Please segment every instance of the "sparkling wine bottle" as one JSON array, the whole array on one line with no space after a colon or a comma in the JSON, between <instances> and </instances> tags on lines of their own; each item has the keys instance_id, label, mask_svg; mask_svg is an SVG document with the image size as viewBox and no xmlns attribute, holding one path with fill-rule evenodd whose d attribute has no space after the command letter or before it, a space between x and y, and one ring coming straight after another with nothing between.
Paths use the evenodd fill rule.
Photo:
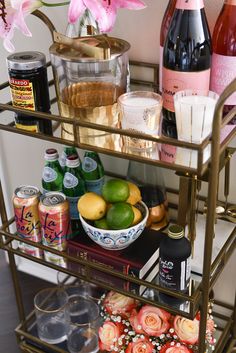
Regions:
<instances>
[{"instance_id":1,"label":"sparkling wine bottle","mask_svg":"<svg viewBox=\"0 0 236 353\"><path fill-rule=\"evenodd\" d=\"M216 22L213 33L212 41L213 49L211 79L210 87L215 93L221 94L225 88L236 76L236 0L225 0L223 7ZM227 114L236 104L236 92L227 100L224 110L224 114ZM231 124L236 124L236 116L231 122Z\"/></svg>"},{"instance_id":2,"label":"sparkling wine bottle","mask_svg":"<svg viewBox=\"0 0 236 353\"><path fill-rule=\"evenodd\" d=\"M162 72L163 56L163 52L165 40L167 35L170 24L174 11L175 10L176 0L169 0L161 25L160 34L160 45L159 70L159 91L162 92Z\"/></svg>"},{"instance_id":3,"label":"sparkling wine bottle","mask_svg":"<svg viewBox=\"0 0 236 353\"><path fill-rule=\"evenodd\" d=\"M167 136L174 137L176 126L174 108L173 95L178 91L188 89L209 90L210 78L211 52L211 39L209 29L205 12L203 0L177 0L175 9L167 36L165 41L163 57L163 76L162 80L163 102L163 118L162 133Z\"/></svg>"}]
</instances>

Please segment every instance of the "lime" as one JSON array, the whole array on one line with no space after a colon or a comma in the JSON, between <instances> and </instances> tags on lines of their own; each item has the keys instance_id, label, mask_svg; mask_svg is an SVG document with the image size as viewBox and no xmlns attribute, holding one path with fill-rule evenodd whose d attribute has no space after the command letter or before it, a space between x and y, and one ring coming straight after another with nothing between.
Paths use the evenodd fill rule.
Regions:
<instances>
[{"instance_id":1,"label":"lime","mask_svg":"<svg viewBox=\"0 0 236 353\"><path fill-rule=\"evenodd\" d=\"M141 212L137 207L133 206L132 207L134 214L134 219L132 225L136 225L137 224L141 221L143 217Z\"/></svg>"},{"instance_id":2,"label":"lime","mask_svg":"<svg viewBox=\"0 0 236 353\"><path fill-rule=\"evenodd\" d=\"M133 184L135 183L128 182L129 190L129 196L126 202L132 204L130 205L135 205L137 203L141 201L141 199L142 199L140 190L137 185Z\"/></svg>"},{"instance_id":3,"label":"lime","mask_svg":"<svg viewBox=\"0 0 236 353\"><path fill-rule=\"evenodd\" d=\"M86 193L82 196L81 197L78 202L78 210L82 217L89 220L97 220L103 218L106 213L107 204L106 203L104 199L99 195L93 192L90 192Z\"/></svg>"},{"instance_id":4,"label":"lime","mask_svg":"<svg viewBox=\"0 0 236 353\"><path fill-rule=\"evenodd\" d=\"M119 179L109 179L103 186L102 191L102 195L107 202L115 203L116 202L121 202L126 201L129 196L129 187L127 182L123 180Z\"/></svg>"},{"instance_id":5,"label":"lime","mask_svg":"<svg viewBox=\"0 0 236 353\"><path fill-rule=\"evenodd\" d=\"M127 203L123 202L119 202L114 204L113 204L111 208L108 211L106 217L107 223L110 229L118 230L119 229L125 229L131 226L133 222L134 218L134 213L131 205Z\"/></svg>"},{"instance_id":6,"label":"lime","mask_svg":"<svg viewBox=\"0 0 236 353\"><path fill-rule=\"evenodd\" d=\"M107 223L106 218L101 218L103 219L97 220L94 222L94 226L100 229L103 229L108 230L109 228Z\"/></svg>"}]
</instances>

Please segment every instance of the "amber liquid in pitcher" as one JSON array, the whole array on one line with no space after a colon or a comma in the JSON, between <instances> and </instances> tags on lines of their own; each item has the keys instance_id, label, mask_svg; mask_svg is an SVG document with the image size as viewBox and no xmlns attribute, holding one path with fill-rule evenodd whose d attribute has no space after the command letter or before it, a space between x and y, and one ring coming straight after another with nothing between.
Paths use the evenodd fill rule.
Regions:
<instances>
[{"instance_id":1,"label":"amber liquid in pitcher","mask_svg":"<svg viewBox=\"0 0 236 353\"><path fill-rule=\"evenodd\" d=\"M117 98L125 92L118 86L107 82L95 82L81 82L75 83L63 89L61 96L61 100L59 102L60 112L63 117L67 117L77 119L81 121L88 122L115 127L119 127L119 120L117 108ZM112 148L113 140L119 137L114 134L110 134L104 131L96 130L82 127L78 127L76 133L77 134L76 139L83 143L95 145L108 148ZM62 123L62 137L69 140L74 140L73 124Z\"/></svg>"}]
</instances>

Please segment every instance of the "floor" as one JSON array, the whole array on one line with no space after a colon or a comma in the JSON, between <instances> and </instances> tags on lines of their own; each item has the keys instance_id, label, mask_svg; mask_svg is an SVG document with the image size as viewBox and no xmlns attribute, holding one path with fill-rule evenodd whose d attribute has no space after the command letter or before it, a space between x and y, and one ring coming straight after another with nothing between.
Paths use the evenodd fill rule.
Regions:
<instances>
[{"instance_id":1,"label":"floor","mask_svg":"<svg viewBox=\"0 0 236 353\"><path fill-rule=\"evenodd\" d=\"M0 249L0 353L18 353L20 352L17 346L14 330L18 323L18 316L13 287L10 270L5 258L4 252ZM34 295L41 289L48 286L47 282L41 280L32 276L23 273L19 273L19 279L22 286L24 290L24 303L26 312L32 309Z\"/></svg>"}]
</instances>

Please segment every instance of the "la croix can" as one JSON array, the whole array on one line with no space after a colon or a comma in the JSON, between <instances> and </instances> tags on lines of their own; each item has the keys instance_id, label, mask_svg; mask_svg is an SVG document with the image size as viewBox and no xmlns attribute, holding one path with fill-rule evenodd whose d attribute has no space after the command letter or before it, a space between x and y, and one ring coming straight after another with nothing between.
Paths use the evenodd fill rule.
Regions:
<instances>
[{"instance_id":1,"label":"la croix can","mask_svg":"<svg viewBox=\"0 0 236 353\"><path fill-rule=\"evenodd\" d=\"M15 218L15 222L16 226L17 234L21 237L36 243L40 243L42 238L41 235L41 228L40 224L38 208L40 195L41 195L39 190L36 186L22 185L24 186L17 187L14 193L13 198L13 203ZM30 245L26 244L22 242L19 242L19 247L23 252L36 257L42 257L42 251Z\"/></svg>"},{"instance_id":2,"label":"la croix can","mask_svg":"<svg viewBox=\"0 0 236 353\"><path fill-rule=\"evenodd\" d=\"M57 250L62 251L66 250L67 246L67 236L71 233L70 224L70 220L69 203L66 198L64 194L60 192L49 192L41 196L39 207L39 216L41 225L42 233L42 242L44 245ZM65 266L65 262L63 258L50 252L44 251L44 256L46 261L52 262L56 264L61 266Z\"/></svg>"}]
</instances>

